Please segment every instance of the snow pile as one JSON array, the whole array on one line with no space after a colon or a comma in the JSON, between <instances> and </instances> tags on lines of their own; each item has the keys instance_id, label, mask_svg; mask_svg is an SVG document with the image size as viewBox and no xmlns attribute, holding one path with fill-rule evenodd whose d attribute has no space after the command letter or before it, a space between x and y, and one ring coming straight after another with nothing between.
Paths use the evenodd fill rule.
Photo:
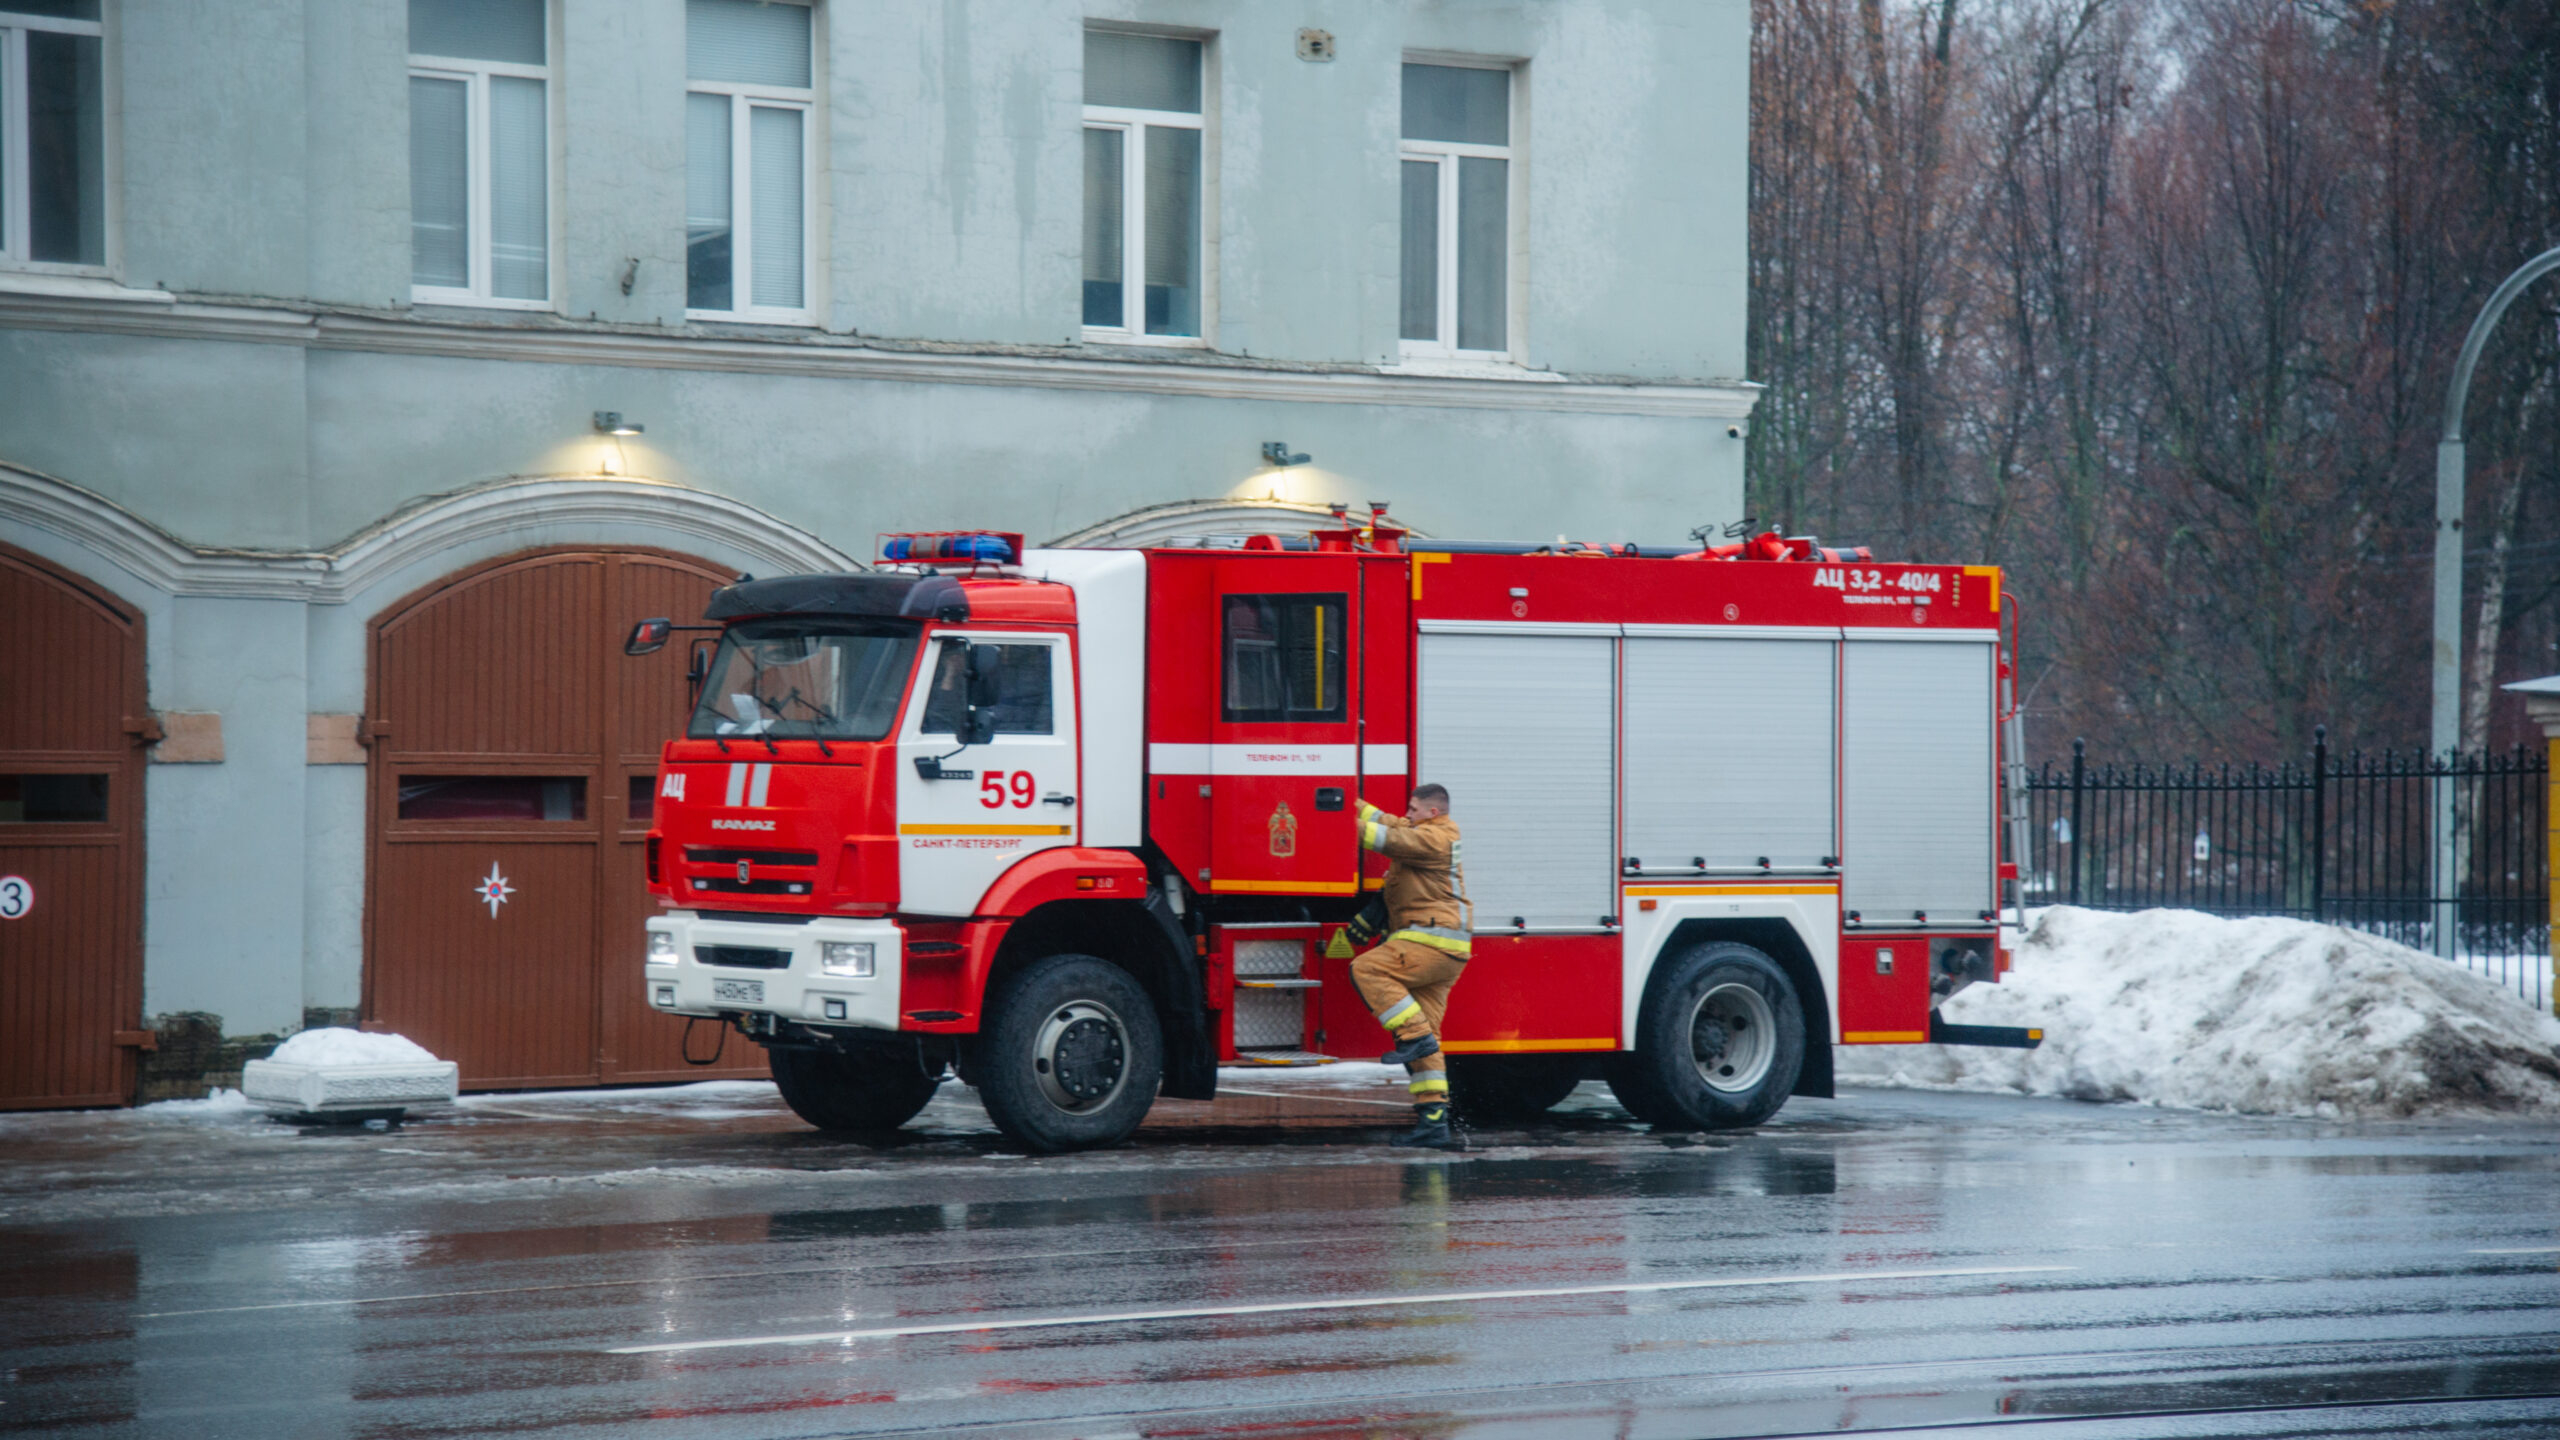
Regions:
<instances>
[{"instance_id":1,"label":"snow pile","mask_svg":"<svg viewBox=\"0 0 2560 1440\"><path fill-rule=\"evenodd\" d=\"M2009 1092L2256 1113L2313 1116L2400 1116L2449 1111L2560 1110L2560 1023L2475 973L2383 939L2342 928L2279 918L2229 919L2170 909L2122 915L2057 906L2038 913L2016 956L2016 968L1996 985L1975 985L1948 1001L1942 1013L1950 1023L2042 1027L2045 1044L2037 1051L1925 1046L1840 1047L1837 1077L1847 1082Z\"/></svg>"},{"instance_id":2,"label":"snow pile","mask_svg":"<svg viewBox=\"0 0 2560 1440\"><path fill-rule=\"evenodd\" d=\"M137 1108L136 1114L155 1120L223 1121L257 1115L241 1090L216 1086L205 1098L167 1100L148 1103Z\"/></svg>"},{"instance_id":3,"label":"snow pile","mask_svg":"<svg viewBox=\"0 0 2560 1440\"><path fill-rule=\"evenodd\" d=\"M329 1027L304 1030L286 1039L268 1058L276 1063L309 1066L434 1065L438 1058L421 1046L400 1035L366 1033L347 1028Z\"/></svg>"}]
</instances>

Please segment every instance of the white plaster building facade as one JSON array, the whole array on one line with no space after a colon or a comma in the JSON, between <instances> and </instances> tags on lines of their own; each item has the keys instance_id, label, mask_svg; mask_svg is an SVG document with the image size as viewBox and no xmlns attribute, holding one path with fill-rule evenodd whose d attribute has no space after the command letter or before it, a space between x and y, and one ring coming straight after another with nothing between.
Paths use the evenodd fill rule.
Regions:
<instances>
[{"instance_id":1,"label":"white plaster building facade","mask_svg":"<svg viewBox=\"0 0 2560 1440\"><path fill-rule=\"evenodd\" d=\"M230 1060L178 1063L179 1031L234 1044L369 1010L386 903L371 873L391 804L373 715L386 617L453 578L527 552L672 554L708 571L815 569L871 557L881 531L986 526L1046 539L1172 532L1223 501L1391 501L1399 518L1439 536L1670 541L1741 514L1749 8L1745 0L236 0L0 0L0 550L22 598L78 592L130 638L140 700L121 740L48 737L31 718L59 679L65 631L12 637L51 658L0 670L0 872L73 841L125 850L135 878L114 938L0 920L0 1007L86 984L98 995L57 1013L123 1069L0 1078L0 1104L97 1103L158 1066L177 1089ZM90 773L112 801L60 796ZM115 743L150 757L116 771Z\"/></svg>"}]
</instances>

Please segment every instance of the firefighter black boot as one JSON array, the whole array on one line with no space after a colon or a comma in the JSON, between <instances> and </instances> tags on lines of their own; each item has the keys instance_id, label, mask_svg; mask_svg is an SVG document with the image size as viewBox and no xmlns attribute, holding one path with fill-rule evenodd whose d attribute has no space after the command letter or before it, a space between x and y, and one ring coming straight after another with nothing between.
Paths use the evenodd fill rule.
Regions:
<instances>
[{"instance_id":1,"label":"firefighter black boot","mask_svg":"<svg viewBox=\"0 0 2560 1440\"><path fill-rule=\"evenodd\" d=\"M1401 1147L1430 1148L1447 1151L1462 1150L1463 1144L1452 1129L1450 1105L1444 1099L1415 1105L1417 1122L1413 1130L1392 1140L1391 1144Z\"/></svg>"},{"instance_id":2,"label":"firefighter black boot","mask_svg":"<svg viewBox=\"0 0 2560 1440\"><path fill-rule=\"evenodd\" d=\"M1409 1041L1400 1041L1396 1046L1381 1057L1381 1063L1387 1065L1409 1065L1415 1061L1438 1053L1440 1048L1436 1035L1427 1032Z\"/></svg>"}]
</instances>

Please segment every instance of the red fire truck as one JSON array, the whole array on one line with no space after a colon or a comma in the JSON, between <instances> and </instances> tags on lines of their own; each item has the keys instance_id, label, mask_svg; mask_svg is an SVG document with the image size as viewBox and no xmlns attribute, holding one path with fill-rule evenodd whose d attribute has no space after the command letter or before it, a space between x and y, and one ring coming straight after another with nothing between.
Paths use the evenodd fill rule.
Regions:
<instances>
[{"instance_id":1,"label":"red fire truck","mask_svg":"<svg viewBox=\"0 0 2560 1440\"><path fill-rule=\"evenodd\" d=\"M1112 1143L1131 1133L1157 1097L1210 1098L1221 1062L1305 1063L1376 1054L1389 1042L1350 983L1344 926L1381 882L1383 863L1355 843L1354 800L1401 812L1414 783L1446 785L1460 826L1475 942L1443 1036L1460 1113L1485 1121L1536 1115L1596 1071L1638 1118L1687 1128L1755 1125L1793 1094L1830 1095L1833 1043L2032 1044L2033 1034L1940 1024L1939 1001L2006 968L1999 940L1998 719L2005 689L2000 574L1994 567L1879 563L1771 534L1713 549L1439 542L1414 538L1379 515L1315 531L1129 550L1035 549L995 532L889 537L873 571L744 580L714 593L702 627L643 621L625 648L642 654L695 627L697 701L685 737L665 747L646 865L665 912L648 922L645 985L657 1010L726 1024L766 1047L783 1098L816 1127L863 1132L902 1125L954 1070L1016 1142L1041 1153Z\"/></svg>"}]
</instances>

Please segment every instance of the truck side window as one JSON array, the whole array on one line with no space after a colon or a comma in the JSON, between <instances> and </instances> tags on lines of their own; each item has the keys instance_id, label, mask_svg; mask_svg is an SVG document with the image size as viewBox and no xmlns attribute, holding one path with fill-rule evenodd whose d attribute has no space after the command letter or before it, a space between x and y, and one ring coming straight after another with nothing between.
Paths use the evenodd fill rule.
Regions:
<instances>
[{"instance_id":1,"label":"truck side window","mask_svg":"<svg viewBox=\"0 0 2560 1440\"><path fill-rule=\"evenodd\" d=\"M1347 595L1335 594L1229 595L1223 598L1222 717L1227 722L1314 722L1343 720L1347 713L1344 678L1344 642Z\"/></svg>"},{"instance_id":2,"label":"truck side window","mask_svg":"<svg viewBox=\"0 0 2560 1440\"><path fill-rule=\"evenodd\" d=\"M1048 735L1054 733L1050 646L1042 644L979 644L973 648L998 652L997 700L988 710L996 734ZM968 651L973 647L956 639L946 639L940 649L920 727L923 733L957 734L966 712Z\"/></svg>"}]
</instances>

